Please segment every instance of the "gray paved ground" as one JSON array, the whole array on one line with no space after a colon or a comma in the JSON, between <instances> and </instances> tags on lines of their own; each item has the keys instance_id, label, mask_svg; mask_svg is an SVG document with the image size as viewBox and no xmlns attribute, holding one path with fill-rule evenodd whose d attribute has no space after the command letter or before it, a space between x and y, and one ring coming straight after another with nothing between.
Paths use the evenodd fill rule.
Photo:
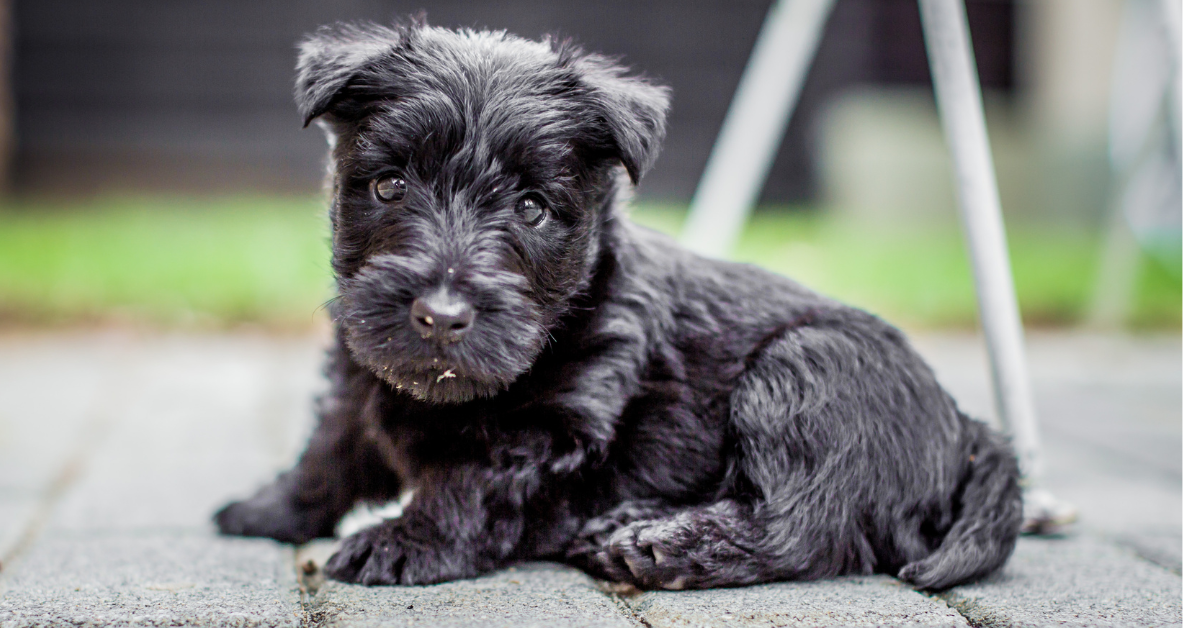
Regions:
<instances>
[{"instance_id":1,"label":"gray paved ground","mask_svg":"<svg viewBox=\"0 0 1200 628\"><path fill-rule=\"evenodd\" d=\"M311 427L310 398L319 388L320 337L277 338L246 334L215 336L147 335L109 331L0 336L0 628L64 625L411 626L927 626L1170 625L1182 623L1181 356L1178 337L1129 339L1065 335L1031 335L1030 355L1044 431L1049 486L1080 507L1083 519L1075 531L1061 538L1023 538L1007 569L983 582L929 597L885 576L845 578L815 583L785 583L719 591L638 593L594 582L577 571L548 563L522 565L475 580L418 588L361 588L304 576L298 566L329 555L330 543L294 549L267 541L219 538L207 518L224 501L247 494L293 460ZM991 415L984 358L977 338L939 334L914 339L965 409L985 418Z\"/></svg>"}]
</instances>

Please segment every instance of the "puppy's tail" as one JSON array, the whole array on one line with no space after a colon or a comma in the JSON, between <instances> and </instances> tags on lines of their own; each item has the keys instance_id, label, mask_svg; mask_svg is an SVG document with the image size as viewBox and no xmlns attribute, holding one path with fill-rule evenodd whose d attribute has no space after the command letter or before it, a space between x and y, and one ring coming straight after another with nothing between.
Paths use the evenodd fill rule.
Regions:
<instances>
[{"instance_id":1,"label":"puppy's tail","mask_svg":"<svg viewBox=\"0 0 1200 628\"><path fill-rule=\"evenodd\" d=\"M959 514L940 544L929 556L904 566L898 573L899 577L925 589L939 590L981 578L1002 566L1012 553L1020 530L1023 510L1017 461L1008 444L986 426L963 416L963 423L974 443L959 488Z\"/></svg>"}]
</instances>

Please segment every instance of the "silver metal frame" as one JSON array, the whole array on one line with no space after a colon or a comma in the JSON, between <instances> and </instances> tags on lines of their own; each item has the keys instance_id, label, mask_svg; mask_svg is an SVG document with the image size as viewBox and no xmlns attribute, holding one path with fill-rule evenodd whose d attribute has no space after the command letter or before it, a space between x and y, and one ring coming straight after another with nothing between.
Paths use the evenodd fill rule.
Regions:
<instances>
[{"instance_id":1,"label":"silver metal frame","mask_svg":"<svg viewBox=\"0 0 1200 628\"><path fill-rule=\"evenodd\" d=\"M820 40L824 25L835 0L781 0L770 9L742 77L701 179L681 234L681 241L694 251L716 257L727 256L736 242L759 194L784 134Z\"/></svg>"},{"instance_id":2,"label":"silver metal frame","mask_svg":"<svg viewBox=\"0 0 1200 628\"><path fill-rule=\"evenodd\" d=\"M999 419L1011 436L1020 461L1025 489L1026 532L1051 532L1075 519L1075 508L1061 502L1041 487L1042 465L1038 426L1024 349L1023 330L1012 279L998 191L963 0L919 0L921 17L938 107L955 168L958 203L971 258L981 324L986 338ZM681 241L702 255L725 256L731 251L758 196L799 95L834 0L779 0L769 13L716 142L685 223Z\"/></svg>"}]
</instances>

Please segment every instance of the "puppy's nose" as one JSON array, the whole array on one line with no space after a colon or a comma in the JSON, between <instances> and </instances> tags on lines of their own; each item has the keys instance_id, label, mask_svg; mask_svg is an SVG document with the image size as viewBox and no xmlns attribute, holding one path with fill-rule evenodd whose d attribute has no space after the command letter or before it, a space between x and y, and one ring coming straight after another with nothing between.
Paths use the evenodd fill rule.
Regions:
<instances>
[{"instance_id":1,"label":"puppy's nose","mask_svg":"<svg viewBox=\"0 0 1200 628\"><path fill-rule=\"evenodd\" d=\"M475 317L475 309L462 297L444 288L440 288L437 292L417 298L411 306L410 321L415 330L424 338L433 339L443 343L460 341L469 332Z\"/></svg>"}]
</instances>

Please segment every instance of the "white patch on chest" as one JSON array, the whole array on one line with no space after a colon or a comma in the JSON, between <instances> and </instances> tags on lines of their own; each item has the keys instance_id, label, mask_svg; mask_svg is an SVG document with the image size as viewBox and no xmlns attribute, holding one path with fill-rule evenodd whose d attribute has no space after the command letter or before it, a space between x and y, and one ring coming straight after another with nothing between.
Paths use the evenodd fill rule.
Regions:
<instances>
[{"instance_id":1,"label":"white patch on chest","mask_svg":"<svg viewBox=\"0 0 1200 628\"><path fill-rule=\"evenodd\" d=\"M410 490L401 493L396 499L381 503L373 503L360 502L340 520L335 530L337 538L342 539L362 530L387 520L399 517L412 499L415 491Z\"/></svg>"}]
</instances>

